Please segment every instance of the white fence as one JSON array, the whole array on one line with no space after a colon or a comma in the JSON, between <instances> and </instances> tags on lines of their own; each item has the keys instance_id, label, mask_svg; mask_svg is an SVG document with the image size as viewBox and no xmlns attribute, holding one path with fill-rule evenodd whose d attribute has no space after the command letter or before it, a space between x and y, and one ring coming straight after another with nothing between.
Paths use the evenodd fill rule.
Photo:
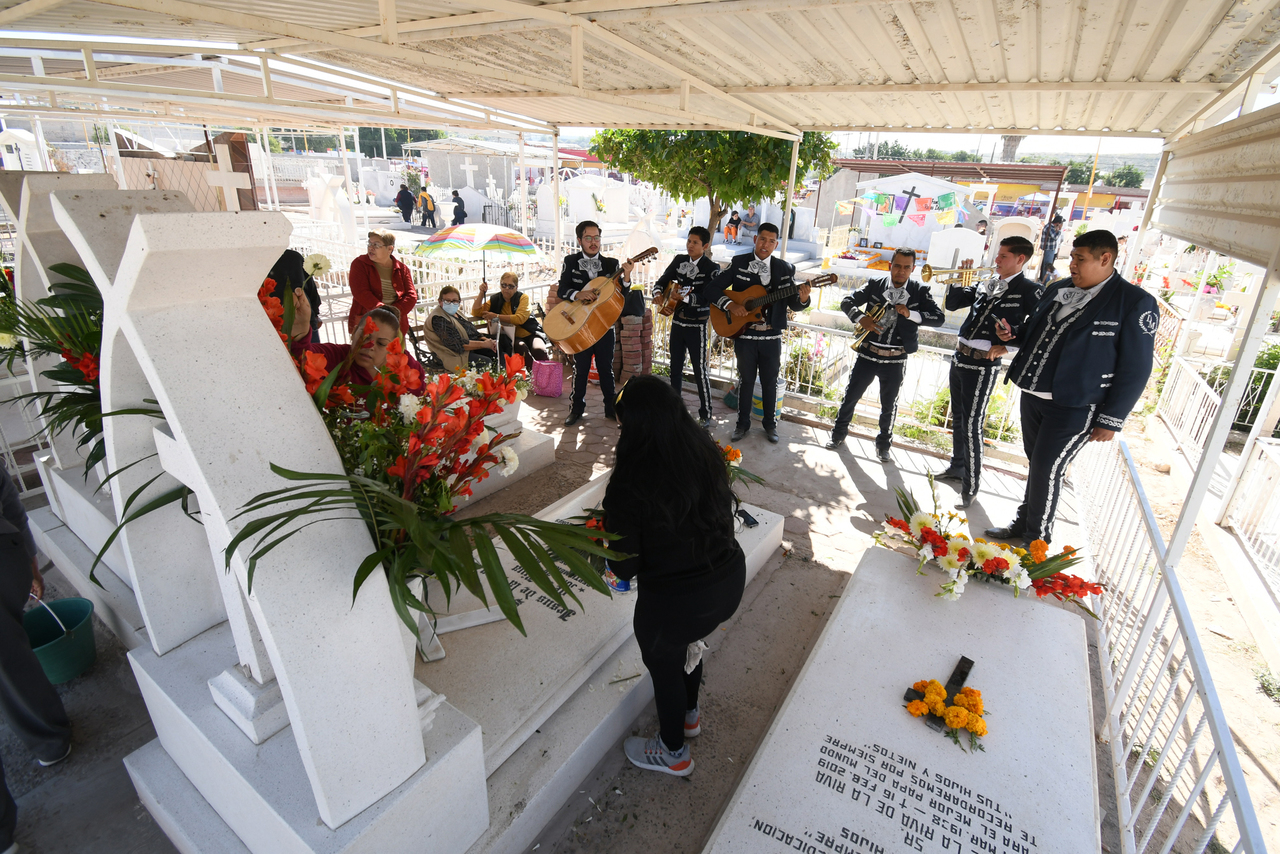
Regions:
<instances>
[{"instance_id":1,"label":"white fence","mask_svg":"<svg viewBox=\"0 0 1280 854\"><path fill-rule=\"evenodd\" d=\"M1245 461L1239 480L1229 501L1224 523L1235 531L1274 596L1280 599L1280 440L1259 437L1256 441L1249 456Z\"/></svg>"},{"instance_id":2,"label":"white fence","mask_svg":"<svg viewBox=\"0 0 1280 854\"><path fill-rule=\"evenodd\" d=\"M1180 357L1173 357L1157 407L1157 412L1169 427L1180 449L1194 468L1198 463L1211 425L1221 405L1220 390L1226 386L1230 365L1216 365L1207 369ZM1260 410L1265 396L1268 380L1274 381L1276 371L1269 369L1253 368L1234 423L1250 426L1256 418L1266 416ZM1208 373L1213 383L1205 379L1202 373Z\"/></svg>"},{"instance_id":3,"label":"white fence","mask_svg":"<svg viewBox=\"0 0 1280 854\"><path fill-rule=\"evenodd\" d=\"M1266 847L1226 720L1177 577L1165 564L1165 546L1126 443L1122 440L1091 444L1075 464L1082 521L1087 532L1089 563L1106 592L1091 602L1101 619L1095 623L1105 701L1105 724L1098 736L1108 745L1115 782L1123 854L1141 854L1146 851L1217 852L1264 854Z\"/></svg>"}]
</instances>

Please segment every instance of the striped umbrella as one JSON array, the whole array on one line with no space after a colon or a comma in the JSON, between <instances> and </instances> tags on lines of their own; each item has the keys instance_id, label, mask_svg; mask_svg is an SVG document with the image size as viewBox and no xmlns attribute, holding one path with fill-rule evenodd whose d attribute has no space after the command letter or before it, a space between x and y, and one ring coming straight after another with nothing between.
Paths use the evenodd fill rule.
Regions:
<instances>
[{"instance_id":1,"label":"striped umbrella","mask_svg":"<svg viewBox=\"0 0 1280 854\"><path fill-rule=\"evenodd\" d=\"M463 256L480 252L482 256L482 276L484 272L485 257L488 251L502 252L508 255L524 255L536 258L540 252L528 238L517 232L489 224L477 223L452 226L440 230L423 241L414 251L414 256L427 257L438 255Z\"/></svg>"}]
</instances>

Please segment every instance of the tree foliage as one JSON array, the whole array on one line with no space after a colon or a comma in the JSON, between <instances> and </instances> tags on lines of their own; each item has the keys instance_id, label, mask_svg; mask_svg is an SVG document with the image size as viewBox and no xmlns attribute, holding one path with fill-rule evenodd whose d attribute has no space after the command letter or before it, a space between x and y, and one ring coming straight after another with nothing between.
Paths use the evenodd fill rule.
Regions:
<instances>
[{"instance_id":1,"label":"tree foliage","mask_svg":"<svg viewBox=\"0 0 1280 854\"><path fill-rule=\"evenodd\" d=\"M946 152L932 147L925 149L909 149L898 141L876 143L869 142L854 149L851 153L854 158L885 160L951 162L982 162L981 155L967 151Z\"/></svg>"},{"instance_id":2,"label":"tree foliage","mask_svg":"<svg viewBox=\"0 0 1280 854\"><path fill-rule=\"evenodd\" d=\"M359 127L359 151L370 158L384 156L382 144L384 133L386 144L386 156L390 158L399 158L404 156L403 145L410 142L420 142L443 138L445 134L442 130L426 129L406 129L386 128L382 133L378 127Z\"/></svg>"},{"instance_id":3,"label":"tree foliage","mask_svg":"<svg viewBox=\"0 0 1280 854\"><path fill-rule=\"evenodd\" d=\"M788 177L792 143L786 140L740 132L710 131L665 131L612 129L599 131L592 138L589 152L615 169L633 174L641 180L650 182L676 198L694 199L707 196L710 203L710 230L715 231L729 205L769 198L784 190ZM834 169L830 158L836 144L825 134L805 133L801 142L797 167L797 179L812 172L825 179Z\"/></svg>"},{"instance_id":4,"label":"tree foliage","mask_svg":"<svg viewBox=\"0 0 1280 854\"><path fill-rule=\"evenodd\" d=\"M1142 188L1144 179L1144 174L1138 167L1131 164L1123 164L1105 177L1104 182L1107 186L1126 188Z\"/></svg>"}]
</instances>

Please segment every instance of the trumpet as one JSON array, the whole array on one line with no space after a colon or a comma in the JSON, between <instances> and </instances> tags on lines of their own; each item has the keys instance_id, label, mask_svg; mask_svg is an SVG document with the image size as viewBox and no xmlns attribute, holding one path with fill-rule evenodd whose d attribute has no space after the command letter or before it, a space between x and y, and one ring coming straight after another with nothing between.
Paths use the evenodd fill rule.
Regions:
<instances>
[{"instance_id":1,"label":"trumpet","mask_svg":"<svg viewBox=\"0 0 1280 854\"><path fill-rule=\"evenodd\" d=\"M979 280L995 273L995 267L981 267L963 266L956 268L937 269L928 264L924 264L921 269L920 274L922 281L928 283L936 276L947 276L948 278L939 281L949 286L956 285L967 287Z\"/></svg>"},{"instance_id":2,"label":"trumpet","mask_svg":"<svg viewBox=\"0 0 1280 854\"><path fill-rule=\"evenodd\" d=\"M869 318L878 326L886 313L890 309L890 305L886 302L880 302L870 308L863 316ZM851 349L858 350L872 330L868 330L859 323L851 342Z\"/></svg>"}]
</instances>

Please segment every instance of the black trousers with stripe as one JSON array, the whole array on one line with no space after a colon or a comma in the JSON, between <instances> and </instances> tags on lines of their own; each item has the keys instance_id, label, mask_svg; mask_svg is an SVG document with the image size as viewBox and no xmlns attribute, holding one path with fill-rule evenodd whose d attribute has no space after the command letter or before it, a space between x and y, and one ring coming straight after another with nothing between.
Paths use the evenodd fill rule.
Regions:
<instances>
[{"instance_id":1,"label":"black trousers with stripe","mask_svg":"<svg viewBox=\"0 0 1280 854\"><path fill-rule=\"evenodd\" d=\"M832 440L838 442L845 439L858 402L874 380L879 379L880 404L879 431L876 440L877 449L887 449L891 446L893 429L896 418L898 394L905 375L906 355L895 358L885 358L871 355L860 351L851 372L847 388L832 431Z\"/></svg>"},{"instance_id":2,"label":"black trousers with stripe","mask_svg":"<svg viewBox=\"0 0 1280 854\"><path fill-rule=\"evenodd\" d=\"M962 492L968 496L978 493L982 462L983 432L988 404L1000 372L1000 361L981 361L957 353L953 355L949 376L949 380L953 427L953 451L948 468L962 470Z\"/></svg>"},{"instance_id":3,"label":"black trousers with stripe","mask_svg":"<svg viewBox=\"0 0 1280 854\"><path fill-rule=\"evenodd\" d=\"M592 359L594 356L606 413L613 411L616 399L613 371L613 360L615 340L615 330L611 327L595 344L573 356L573 383L572 412L581 414L585 409L585 401Z\"/></svg>"},{"instance_id":4,"label":"black trousers with stripe","mask_svg":"<svg viewBox=\"0 0 1280 854\"><path fill-rule=\"evenodd\" d=\"M742 336L733 341L740 379L738 391L739 404L736 428L745 431L750 429L754 386L758 376L761 387L761 398L763 411L762 424L766 431L776 429L776 407L778 374L781 368L781 336L761 338L749 338Z\"/></svg>"},{"instance_id":5,"label":"black trousers with stripe","mask_svg":"<svg viewBox=\"0 0 1280 854\"><path fill-rule=\"evenodd\" d=\"M683 384L683 371L686 355L688 354L696 388L699 396L699 418L710 418L712 395L707 371L708 349L707 323L695 324L687 324L674 320L671 325L669 342L670 364L670 381L673 388L679 393Z\"/></svg>"},{"instance_id":6,"label":"black trousers with stripe","mask_svg":"<svg viewBox=\"0 0 1280 854\"><path fill-rule=\"evenodd\" d=\"M1013 526L1028 538L1050 541L1066 468L1088 441L1092 430L1096 406L1073 407L1035 396L1024 391L1021 398L1021 415L1024 449L1029 462L1028 479L1023 501L1019 507Z\"/></svg>"}]
</instances>

